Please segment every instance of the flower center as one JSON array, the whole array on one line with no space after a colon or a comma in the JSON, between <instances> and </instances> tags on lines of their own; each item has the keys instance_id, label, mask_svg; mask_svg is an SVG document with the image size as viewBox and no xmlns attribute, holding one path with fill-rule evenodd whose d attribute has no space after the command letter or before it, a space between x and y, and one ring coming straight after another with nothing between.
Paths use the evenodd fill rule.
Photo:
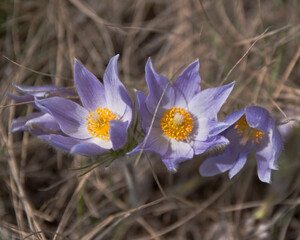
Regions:
<instances>
[{"instance_id":1,"label":"flower center","mask_svg":"<svg viewBox=\"0 0 300 240\"><path fill-rule=\"evenodd\" d=\"M243 146L244 145L249 141L247 140L251 140L251 143L254 144L255 142L258 143L261 141L265 133L249 126L246 120L246 118L244 114L235 124L234 130L235 128L237 132L242 138L240 142Z\"/></svg>"},{"instance_id":2,"label":"flower center","mask_svg":"<svg viewBox=\"0 0 300 240\"><path fill-rule=\"evenodd\" d=\"M193 128L193 119L191 116L185 109L181 108L174 107L168 110L167 110L161 119L160 124L163 131L169 138L174 138L177 140L184 140L188 137L191 132Z\"/></svg>"},{"instance_id":3,"label":"flower center","mask_svg":"<svg viewBox=\"0 0 300 240\"><path fill-rule=\"evenodd\" d=\"M90 111L88 116L86 117L87 123L86 122L88 132L94 137L99 137L103 139L104 140L109 140L109 127L110 129L109 121L112 120L117 120L116 115L116 114L106 108L99 107L94 111Z\"/></svg>"}]
</instances>

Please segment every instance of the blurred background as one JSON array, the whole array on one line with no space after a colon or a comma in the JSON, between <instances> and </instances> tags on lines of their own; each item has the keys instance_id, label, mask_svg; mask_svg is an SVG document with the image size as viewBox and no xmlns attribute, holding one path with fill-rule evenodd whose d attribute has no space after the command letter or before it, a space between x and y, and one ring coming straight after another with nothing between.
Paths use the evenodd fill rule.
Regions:
<instances>
[{"instance_id":1,"label":"blurred background","mask_svg":"<svg viewBox=\"0 0 300 240\"><path fill-rule=\"evenodd\" d=\"M184 239L214 239L218 240L245 239L261 239L300 240L300 133L298 121L288 120L300 118L300 2L296 0L220 0L216 1L200 0L135 0L86 0L0 0L0 100L0 239ZM201 88L218 86L235 80L236 84L233 92L219 114L220 120L233 111L254 104L267 108L279 124L288 123L280 126L284 140L284 148L279 160L279 170L272 173L272 184L264 184L257 179L255 156L249 156L246 167L230 181L226 173L215 177L204 178L199 175L198 168L206 156L198 156L194 159L181 164L177 173L169 173L157 155L146 153L133 169L137 184L133 189L128 187L123 166L125 161L132 166L136 158L116 160L110 167L98 167L83 176L83 170L73 170L89 164L93 159L67 153L49 146L36 137L26 133L10 133L11 120L34 111L31 107L16 105L5 94L13 91L12 82L27 85L56 85L69 88L74 86L72 71L74 58L78 59L100 79L110 58L116 54L120 54L118 66L120 78L134 97L133 88L147 92L144 69L147 58L151 57L156 71L170 79L175 79L187 65L196 59L200 61ZM138 197L138 201L132 201L132 191Z\"/></svg>"}]
</instances>

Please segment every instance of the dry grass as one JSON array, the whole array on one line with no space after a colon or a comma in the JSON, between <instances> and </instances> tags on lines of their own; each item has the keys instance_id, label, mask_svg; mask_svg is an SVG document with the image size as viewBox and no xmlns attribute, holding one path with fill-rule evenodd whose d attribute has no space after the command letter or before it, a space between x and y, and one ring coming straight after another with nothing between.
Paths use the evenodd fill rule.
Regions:
<instances>
[{"instance_id":1,"label":"dry grass","mask_svg":"<svg viewBox=\"0 0 300 240\"><path fill-rule=\"evenodd\" d=\"M29 85L54 84L66 87L73 86L72 73L73 58L77 58L97 76L101 77L110 58L120 52L119 71L120 77L127 87L145 90L144 67L147 59L150 55L157 71L171 79L189 63L199 57L203 88L220 85L236 79L235 90L222 110L220 119L233 110L253 104L258 104L268 109L277 120L300 115L300 3L295 0L252 1L242 0L222 0L218 1L196 0L98 1L68 0L9 0L0 2L0 47L1 51L0 66L0 85L1 106L13 104L5 95L12 91L11 82ZM200 178L197 169L204 157L199 157L180 165L179 173L169 173L156 155L146 153L134 169L138 184L133 190L139 201L133 204L130 197L132 190L125 185L124 160L132 164L134 160L120 159L107 169L100 167L81 177L80 172L72 170L87 163L88 159L55 150L33 136L23 133L9 134L11 120L34 110L14 105L0 108L0 142L1 146L0 191L0 239L224 239L300 239L299 205L300 201L300 150L300 131L296 127L285 141L285 147L280 159L280 170L272 173L273 182L269 185L257 181L255 160L251 159L243 170L231 182L225 174L211 178Z\"/></svg>"}]
</instances>

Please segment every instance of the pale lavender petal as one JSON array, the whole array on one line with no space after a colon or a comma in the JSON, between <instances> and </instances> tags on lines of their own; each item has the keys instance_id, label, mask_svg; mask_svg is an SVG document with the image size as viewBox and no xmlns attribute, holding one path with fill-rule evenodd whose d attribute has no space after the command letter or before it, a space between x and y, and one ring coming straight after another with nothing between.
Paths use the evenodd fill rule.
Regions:
<instances>
[{"instance_id":1,"label":"pale lavender petal","mask_svg":"<svg viewBox=\"0 0 300 240\"><path fill-rule=\"evenodd\" d=\"M218 135L218 136L211 137L209 138L205 141L197 141L199 140L194 141L192 145L194 150L194 154L196 155L201 154L207 151L216 151L220 149L221 148L225 148L225 146L229 145L229 141L227 138Z\"/></svg>"},{"instance_id":2,"label":"pale lavender petal","mask_svg":"<svg viewBox=\"0 0 300 240\"><path fill-rule=\"evenodd\" d=\"M55 119L54 117L47 113L41 116L34 118L26 122L26 127L28 127L29 131L31 131L35 134L39 135L53 133L57 133L62 134L62 132L59 125Z\"/></svg>"},{"instance_id":3,"label":"pale lavender petal","mask_svg":"<svg viewBox=\"0 0 300 240\"><path fill-rule=\"evenodd\" d=\"M39 117L43 115L45 113L38 112L34 112L24 117L20 117L12 121L11 132L22 131L27 131L28 129L25 125L27 122L28 121L37 117Z\"/></svg>"},{"instance_id":4,"label":"pale lavender petal","mask_svg":"<svg viewBox=\"0 0 300 240\"><path fill-rule=\"evenodd\" d=\"M223 153L212 157L207 158L202 164L199 169L201 175L204 176L213 176L224 172L227 171L232 168L237 159L238 153L231 148L231 146L228 146Z\"/></svg>"},{"instance_id":5,"label":"pale lavender petal","mask_svg":"<svg viewBox=\"0 0 300 240\"><path fill-rule=\"evenodd\" d=\"M271 137L271 141L273 144L273 158L270 164L270 168L273 169L277 169L277 161L281 152L283 147L283 143L281 135L277 128L275 127L272 132Z\"/></svg>"},{"instance_id":6,"label":"pale lavender petal","mask_svg":"<svg viewBox=\"0 0 300 240\"><path fill-rule=\"evenodd\" d=\"M25 102L34 101L34 97L30 95L18 95L10 93L7 93L7 96L12 99L16 102L18 103Z\"/></svg>"},{"instance_id":7,"label":"pale lavender petal","mask_svg":"<svg viewBox=\"0 0 300 240\"><path fill-rule=\"evenodd\" d=\"M190 144L180 141L178 141L173 138L169 140L170 143L168 151L162 156L162 160L166 166L170 171L176 171L177 169L178 164L186 160L193 158L194 154L194 151Z\"/></svg>"},{"instance_id":8,"label":"pale lavender petal","mask_svg":"<svg viewBox=\"0 0 300 240\"><path fill-rule=\"evenodd\" d=\"M247 160L247 157L249 153L247 152L241 152L239 155L237 160L232 167L229 172L229 177L230 179L234 177L244 166Z\"/></svg>"},{"instance_id":9,"label":"pale lavender petal","mask_svg":"<svg viewBox=\"0 0 300 240\"><path fill-rule=\"evenodd\" d=\"M141 151L142 147L144 151L149 151L154 152L161 155L162 156L168 151L169 145L169 138L165 136L162 134L162 130L158 128L152 128L149 135L147 139L145 138L143 142L130 152L128 154L136 153L137 152ZM144 149L143 147L145 140L146 142Z\"/></svg>"},{"instance_id":10,"label":"pale lavender petal","mask_svg":"<svg viewBox=\"0 0 300 240\"><path fill-rule=\"evenodd\" d=\"M195 119L194 120L194 125L195 133L194 131L191 133L196 141L205 141L211 134L210 132L219 124L218 122L204 117L205 118Z\"/></svg>"},{"instance_id":11,"label":"pale lavender petal","mask_svg":"<svg viewBox=\"0 0 300 240\"><path fill-rule=\"evenodd\" d=\"M14 83L13 82L13 86L21 93L35 97L44 97L47 95L52 93L53 94L57 93L58 94L62 92L66 92L65 93L74 95L73 93L69 91L64 89L61 87L49 85L39 86L27 86Z\"/></svg>"},{"instance_id":12,"label":"pale lavender petal","mask_svg":"<svg viewBox=\"0 0 300 240\"><path fill-rule=\"evenodd\" d=\"M257 171L259 179L263 182L270 183L271 179L271 170L272 170L269 166L269 159L265 158L269 156L266 156L262 155L257 153L256 155L257 165Z\"/></svg>"},{"instance_id":13,"label":"pale lavender petal","mask_svg":"<svg viewBox=\"0 0 300 240\"><path fill-rule=\"evenodd\" d=\"M248 123L250 127L260 130L264 132L268 132L275 124L274 121L268 112L268 111L263 108L256 106L250 106L252 107L247 107L245 110L247 123Z\"/></svg>"},{"instance_id":14,"label":"pale lavender petal","mask_svg":"<svg viewBox=\"0 0 300 240\"><path fill-rule=\"evenodd\" d=\"M119 91L121 99L123 100L126 106L125 105L125 110L122 109L123 113L123 115L121 112L117 112L117 108L120 110L118 107L114 107L114 106L111 107L112 111L115 111L119 117L119 119L123 121L127 121L130 123L131 123L133 116L133 105L132 101L127 92L126 89L121 87L120 89L119 87Z\"/></svg>"},{"instance_id":15,"label":"pale lavender petal","mask_svg":"<svg viewBox=\"0 0 300 240\"><path fill-rule=\"evenodd\" d=\"M199 73L199 61L197 60L188 66L184 71L175 81L173 85L175 89L176 95L176 102L184 102L187 104L194 96L196 94L201 91L200 85L200 81L201 81Z\"/></svg>"},{"instance_id":16,"label":"pale lavender petal","mask_svg":"<svg viewBox=\"0 0 300 240\"><path fill-rule=\"evenodd\" d=\"M277 168L277 161L280 153L282 149L282 140L280 135L277 129L275 128L270 130L269 135L269 141L268 141L266 146L260 150L256 152L256 157L258 168L257 166L258 175L261 181L269 183L271 178L271 169L276 170Z\"/></svg>"},{"instance_id":17,"label":"pale lavender petal","mask_svg":"<svg viewBox=\"0 0 300 240\"><path fill-rule=\"evenodd\" d=\"M118 74L117 66L117 62L119 55L117 55L112 58L111 59L106 69L103 77L103 81L104 83L106 100L110 110L114 112L123 117L124 122L125 121L130 120L131 116L131 112L126 112L132 108L132 102L124 86L119 79ZM129 116L123 116L126 113ZM128 108L129 105L129 109Z\"/></svg>"},{"instance_id":18,"label":"pale lavender petal","mask_svg":"<svg viewBox=\"0 0 300 240\"><path fill-rule=\"evenodd\" d=\"M52 115L58 123L62 131L66 134L72 137L82 139L86 139L92 137L88 132L86 122L86 118L88 115L88 111L76 103L70 100L58 97L54 97L52 98L44 99L40 100L36 99L36 102L40 108Z\"/></svg>"},{"instance_id":19,"label":"pale lavender petal","mask_svg":"<svg viewBox=\"0 0 300 240\"><path fill-rule=\"evenodd\" d=\"M49 134L51 135L41 135L40 138L52 145L56 147L58 147L65 150L70 151L72 147L80 142L81 140L70 137L67 137L59 135L53 134Z\"/></svg>"},{"instance_id":20,"label":"pale lavender petal","mask_svg":"<svg viewBox=\"0 0 300 240\"><path fill-rule=\"evenodd\" d=\"M115 150L119 149L120 148L126 143L127 137L128 122L117 121L115 120L111 120L109 123L110 127L109 132L110 139L112 143L112 149Z\"/></svg>"},{"instance_id":21,"label":"pale lavender petal","mask_svg":"<svg viewBox=\"0 0 300 240\"><path fill-rule=\"evenodd\" d=\"M102 147L97 144L93 141L89 141L84 141L83 142L76 145L71 148L71 153L75 153L83 155L98 155L108 151L110 149L104 148Z\"/></svg>"},{"instance_id":22,"label":"pale lavender petal","mask_svg":"<svg viewBox=\"0 0 300 240\"><path fill-rule=\"evenodd\" d=\"M105 107L107 106L105 97L105 93L104 88L101 82L88 70L77 60L75 58L74 71L74 75L75 85L80 98L83 105L88 111L93 111L97 109L99 107Z\"/></svg>"},{"instance_id":23,"label":"pale lavender petal","mask_svg":"<svg viewBox=\"0 0 300 240\"><path fill-rule=\"evenodd\" d=\"M146 95L143 93L139 91L136 91L137 103L138 101L140 115L141 119L141 124L144 131L146 131L146 128L150 126L152 118L153 117L148 110L145 102L146 98Z\"/></svg>"},{"instance_id":24,"label":"pale lavender petal","mask_svg":"<svg viewBox=\"0 0 300 240\"><path fill-rule=\"evenodd\" d=\"M167 108L174 105L175 95L174 89L169 82L167 78L156 73L154 69L151 61L149 57L146 65L145 72L146 70L146 74L145 76L149 91L148 96L146 100L146 104L148 108L149 111L153 114L162 96L164 91L168 84L169 84L168 89L166 90L164 95L160 103L160 108L164 107Z\"/></svg>"},{"instance_id":25,"label":"pale lavender petal","mask_svg":"<svg viewBox=\"0 0 300 240\"><path fill-rule=\"evenodd\" d=\"M217 114L222 106L225 102L232 90L235 82L233 82L229 84L221 87L205 89L193 97L189 104L189 111L195 116L199 118L204 117L204 116L208 118L216 119L217 115Z\"/></svg>"}]
</instances>

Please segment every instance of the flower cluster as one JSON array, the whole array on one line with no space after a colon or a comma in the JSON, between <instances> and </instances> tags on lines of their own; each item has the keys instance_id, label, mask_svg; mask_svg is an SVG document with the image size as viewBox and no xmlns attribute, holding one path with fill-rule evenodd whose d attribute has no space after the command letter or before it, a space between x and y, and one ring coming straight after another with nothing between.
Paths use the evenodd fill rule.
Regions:
<instances>
[{"instance_id":1,"label":"flower cluster","mask_svg":"<svg viewBox=\"0 0 300 240\"><path fill-rule=\"evenodd\" d=\"M76 59L74 67L74 75L75 85L78 95L62 88L52 86L34 87L14 86L21 95L8 95L16 101L31 104L37 111L27 116L15 119L12 124L12 131L28 131L38 136L52 145L74 153L85 155L98 155L110 152L113 156L127 155L142 151L150 151L159 154L167 169L176 171L180 162L192 159L196 155L201 154L217 146L226 146L223 153L207 158L200 167L200 174L204 176L211 176L228 171L230 179L242 169L250 152L256 152L259 179L264 182L271 182L271 169L276 169L276 162L282 148L282 141L273 119L265 109L257 106L251 106L231 114L222 122L218 121L217 115L222 106L226 101L234 86L234 82L223 86L201 90L199 71L199 62L195 61L187 67L177 79L172 83L166 78L156 73L150 59L146 63L145 76L148 87L148 95L136 90L136 97L138 102L141 127L145 135L143 140L139 144L135 144L137 136L141 134L135 127L133 103L126 89L119 79L117 69L118 55L111 59L104 74L102 83Z\"/></svg>"}]
</instances>

